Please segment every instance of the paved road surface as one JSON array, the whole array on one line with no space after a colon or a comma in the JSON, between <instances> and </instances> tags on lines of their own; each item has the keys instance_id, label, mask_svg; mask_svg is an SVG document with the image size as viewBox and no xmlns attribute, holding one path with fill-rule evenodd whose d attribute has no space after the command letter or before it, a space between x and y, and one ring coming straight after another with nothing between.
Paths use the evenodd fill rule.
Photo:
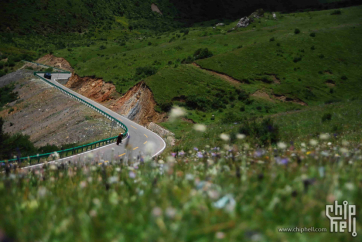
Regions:
<instances>
[{"instance_id":1,"label":"paved road surface","mask_svg":"<svg viewBox=\"0 0 362 242\"><path fill-rule=\"evenodd\" d=\"M114 160L116 156L118 159L125 158L131 158L139 156L151 155L153 157L159 155L165 149L166 145L163 139L155 133L136 123L94 101L79 94L67 88L56 81L58 79L67 79L72 75L67 73L52 73L52 78L50 82L59 87L86 101L110 115L114 118L120 121L128 127L129 133L128 137L124 139L122 143L118 147L115 143L98 148L94 150L58 160L61 161L72 161L87 160L90 155L88 154L92 153L94 157L92 159L108 161ZM41 164L28 167L32 168L43 165ZM44 74L38 73L39 76L44 77ZM126 144L128 144L128 149L126 149Z\"/></svg>"}]
</instances>

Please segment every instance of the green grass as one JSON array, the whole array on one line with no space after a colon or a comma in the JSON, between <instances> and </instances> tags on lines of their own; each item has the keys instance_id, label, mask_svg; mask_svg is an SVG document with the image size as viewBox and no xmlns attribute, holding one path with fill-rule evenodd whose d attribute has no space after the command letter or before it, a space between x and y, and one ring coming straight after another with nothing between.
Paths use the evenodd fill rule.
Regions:
<instances>
[{"instance_id":1,"label":"green grass","mask_svg":"<svg viewBox=\"0 0 362 242\"><path fill-rule=\"evenodd\" d=\"M351 152L360 152L360 145L353 143L341 143L341 139L322 140L315 146L307 144L304 148L300 143L295 143L293 147L286 144L287 149L256 149L253 144L247 146L245 141L236 141L234 153L222 148L220 150L200 147L201 153L195 151L176 157L155 161L145 157L146 164L133 163L107 162L100 165L89 156L85 164L49 164L40 171L4 174L0 172L0 226L7 236L17 241L192 241L353 241L349 232L339 233L286 233L278 232L278 228L312 227L329 229L330 222L325 215L326 204L333 204L336 199L340 204L344 201L357 206L356 226L357 232L361 230L362 220L359 215L362 211L358 205L362 195L359 187L361 176L361 156L353 156ZM224 141L221 145L230 144Z\"/></svg>"},{"instance_id":2,"label":"green grass","mask_svg":"<svg viewBox=\"0 0 362 242\"><path fill-rule=\"evenodd\" d=\"M358 143L362 139L362 135L361 117L362 113L360 110L361 100L353 100L325 105L325 104L301 110L265 116L265 118L271 118L273 122L279 129L278 137L279 141L290 142L307 142L311 139L318 138L320 134L327 133L337 137L343 136ZM221 120L207 123L207 131L203 133L196 132L193 128L193 124L187 123L186 121L178 120L174 122L168 122L161 124L166 128L174 132L179 139L178 146L170 149L175 150L183 149L186 150L193 149L193 147L203 147L206 145L215 146L219 146L223 143L219 136L223 133L234 135L241 132L240 129L247 122L254 122L249 118L245 117L239 119L236 123L230 124L226 123ZM249 136L245 138L249 142L254 143L258 142L257 138ZM331 114L331 119L323 121L322 118L326 114ZM256 123L261 122L262 118L257 118Z\"/></svg>"}]
</instances>

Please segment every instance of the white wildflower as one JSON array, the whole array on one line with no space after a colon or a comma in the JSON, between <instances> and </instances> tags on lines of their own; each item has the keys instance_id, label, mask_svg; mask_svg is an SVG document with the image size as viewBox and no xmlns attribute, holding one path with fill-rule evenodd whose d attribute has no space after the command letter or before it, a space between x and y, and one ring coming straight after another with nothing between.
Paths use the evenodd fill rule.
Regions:
<instances>
[{"instance_id":1,"label":"white wildflower","mask_svg":"<svg viewBox=\"0 0 362 242\"><path fill-rule=\"evenodd\" d=\"M205 132L206 130L206 126L202 124L196 124L193 126L194 130L201 132Z\"/></svg>"},{"instance_id":2,"label":"white wildflower","mask_svg":"<svg viewBox=\"0 0 362 242\"><path fill-rule=\"evenodd\" d=\"M215 236L217 239L224 239L225 237L225 233L221 232L217 232Z\"/></svg>"},{"instance_id":3,"label":"white wildflower","mask_svg":"<svg viewBox=\"0 0 362 242\"><path fill-rule=\"evenodd\" d=\"M170 114L170 121L172 122L176 120L178 118L185 116L186 114L185 110L177 106L176 106L172 108Z\"/></svg>"},{"instance_id":4,"label":"white wildflower","mask_svg":"<svg viewBox=\"0 0 362 242\"><path fill-rule=\"evenodd\" d=\"M349 144L349 142L345 140L343 140L342 143L343 146L348 146Z\"/></svg>"},{"instance_id":5,"label":"white wildflower","mask_svg":"<svg viewBox=\"0 0 362 242\"><path fill-rule=\"evenodd\" d=\"M154 207L156 208L153 208L152 213L153 216L158 217L162 215L162 209L158 207Z\"/></svg>"},{"instance_id":6,"label":"white wildflower","mask_svg":"<svg viewBox=\"0 0 362 242\"><path fill-rule=\"evenodd\" d=\"M118 182L119 178L117 176L113 176L108 178L108 182L111 184Z\"/></svg>"},{"instance_id":7,"label":"white wildflower","mask_svg":"<svg viewBox=\"0 0 362 242\"><path fill-rule=\"evenodd\" d=\"M220 138L225 141L226 141L230 140L230 136L228 134L222 133L221 135L220 133Z\"/></svg>"},{"instance_id":8,"label":"white wildflower","mask_svg":"<svg viewBox=\"0 0 362 242\"><path fill-rule=\"evenodd\" d=\"M173 218L175 217L176 213L176 209L172 208L173 207L169 207L167 208L166 209L166 215L167 217L172 219Z\"/></svg>"},{"instance_id":9,"label":"white wildflower","mask_svg":"<svg viewBox=\"0 0 362 242\"><path fill-rule=\"evenodd\" d=\"M279 149L283 149L287 148L287 145L283 142L278 142L277 145Z\"/></svg>"},{"instance_id":10,"label":"white wildflower","mask_svg":"<svg viewBox=\"0 0 362 242\"><path fill-rule=\"evenodd\" d=\"M322 140L328 140L330 137L331 136L327 133L323 133L325 134L320 134L319 138Z\"/></svg>"},{"instance_id":11,"label":"white wildflower","mask_svg":"<svg viewBox=\"0 0 362 242\"><path fill-rule=\"evenodd\" d=\"M47 192L47 189L46 188L41 186L41 187L38 188L38 193L37 191L38 197L40 197L41 198L45 196Z\"/></svg>"},{"instance_id":12,"label":"white wildflower","mask_svg":"<svg viewBox=\"0 0 362 242\"><path fill-rule=\"evenodd\" d=\"M345 186L346 189L352 191L353 191L355 187L353 183L346 183Z\"/></svg>"},{"instance_id":13,"label":"white wildflower","mask_svg":"<svg viewBox=\"0 0 362 242\"><path fill-rule=\"evenodd\" d=\"M82 181L79 186L81 187L79 188L83 188L82 189L86 187L87 186L87 182L86 181Z\"/></svg>"},{"instance_id":14,"label":"white wildflower","mask_svg":"<svg viewBox=\"0 0 362 242\"><path fill-rule=\"evenodd\" d=\"M312 139L309 141L310 145L315 146L318 144L318 141L314 139Z\"/></svg>"},{"instance_id":15,"label":"white wildflower","mask_svg":"<svg viewBox=\"0 0 362 242\"><path fill-rule=\"evenodd\" d=\"M247 136L243 134L238 134L236 135L237 139L243 140L241 139L243 139Z\"/></svg>"}]
</instances>

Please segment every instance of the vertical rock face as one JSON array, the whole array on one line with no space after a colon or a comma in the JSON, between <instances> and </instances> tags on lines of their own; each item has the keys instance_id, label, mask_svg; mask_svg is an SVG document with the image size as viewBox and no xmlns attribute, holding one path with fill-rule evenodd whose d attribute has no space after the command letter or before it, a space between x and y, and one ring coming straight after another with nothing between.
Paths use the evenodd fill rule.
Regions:
<instances>
[{"instance_id":1,"label":"vertical rock face","mask_svg":"<svg viewBox=\"0 0 362 242\"><path fill-rule=\"evenodd\" d=\"M114 111L142 125L145 125L151 122L159 122L163 120L166 114L160 114L155 111L156 102L155 102L151 91L144 82L140 82L129 90L124 96L120 97L116 90L115 86L111 83L107 83L100 79L89 77L80 77L74 74L68 81L65 86L91 99L100 103Z\"/></svg>"},{"instance_id":2,"label":"vertical rock face","mask_svg":"<svg viewBox=\"0 0 362 242\"><path fill-rule=\"evenodd\" d=\"M82 95L92 99L93 100L102 103L107 101L111 99L111 94L115 92L115 88L116 89L114 85L110 83L106 83L101 79L94 78L90 77L82 77L82 78L77 75L72 75L69 79L65 86L77 92Z\"/></svg>"},{"instance_id":3,"label":"vertical rock face","mask_svg":"<svg viewBox=\"0 0 362 242\"><path fill-rule=\"evenodd\" d=\"M145 125L151 122L159 122L163 120L166 114L160 114L155 111L156 102L154 100L153 95L151 91L144 82L140 82L135 86L130 89L124 96L116 100L116 101L111 108L115 111L125 116L130 119L143 125Z\"/></svg>"}]
</instances>

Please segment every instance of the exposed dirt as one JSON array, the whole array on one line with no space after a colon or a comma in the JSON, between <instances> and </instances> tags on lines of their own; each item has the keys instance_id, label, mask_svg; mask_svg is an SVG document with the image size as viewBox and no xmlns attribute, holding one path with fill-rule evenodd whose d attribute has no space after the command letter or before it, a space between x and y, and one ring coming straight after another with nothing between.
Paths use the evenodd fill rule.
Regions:
<instances>
[{"instance_id":1,"label":"exposed dirt","mask_svg":"<svg viewBox=\"0 0 362 242\"><path fill-rule=\"evenodd\" d=\"M275 85L276 84L280 84L280 79L278 79L276 75L272 74L270 74L271 77Z\"/></svg>"},{"instance_id":2,"label":"exposed dirt","mask_svg":"<svg viewBox=\"0 0 362 242\"><path fill-rule=\"evenodd\" d=\"M269 94L263 91L259 90L257 91L253 94L250 96L257 97L263 99L264 99L271 102L275 102L275 100L274 100L271 98L270 98Z\"/></svg>"},{"instance_id":3,"label":"exposed dirt","mask_svg":"<svg viewBox=\"0 0 362 242\"><path fill-rule=\"evenodd\" d=\"M151 6L151 10L154 12L156 12L162 15L164 15L162 13L156 4L152 3Z\"/></svg>"},{"instance_id":4,"label":"exposed dirt","mask_svg":"<svg viewBox=\"0 0 362 242\"><path fill-rule=\"evenodd\" d=\"M225 74L216 72L215 71L203 68L199 65L196 63L192 63L192 65L197 67L208 72L209 73L215 76L217 76L221 78L234 85L238 85L242 82L229 76Z\"/></svg>"},{"instance_id":5,"label":"exposed dirt","mask_svg":"<svg viewBox=\"0 0 362 242\"><path fill-rule=\"evenodd\" d=\"M275 100L278 100L284 102L290 102L304 106L306 106L308 105L304 102L300 100L295 98L296 99L289 98L283 95L272 94L272 99L269 94L262 90L259 90L250 96L257 97L263 99L264 99L271 102L275 102Z\"/></svg>"},{"instance_id":6,"label":"exposed dirt","mask_svg":"<svg viewBox=\"0 0 362 242\"><path fill-rule=\"evenodd\" d=\"M165 114L160 114L155 111L156 102L154 101L153 94L144 82L140 82L129 90L124 96L120 97L120 94L116 92L116 88L112 83L107 83L100 79L89 77L80 77L77 75L73 75L66 84L65 86L91 99L100 103L110 109L125 116L130 119L142 125L145 125L151 122L160 122L165 119Z\"/></svg>"},{"instance_id":7,"label":"exposed dirt","mask_svg":"<svg viewBox=\"0 0 362 242\"><path fill-rule=\"evenodd\" d=\"M83 144L110 137L111 126L110 121L98 113L75 100L60 92L53 87L38 78L34 78L31 71L23 70L17 71L0 78L0 87L12 83L16 83L16 87L15 91L19 93L19 99L6 105L2 111L0 111L0 116L5 119L4 131L11 134L19 132L30 136L30 140L38 147L48 144L60 145L74 143L78 143ZM118 128L114 128L112 137L122 130Z\"/></svg>"},{"instance_id":8,"label":"exposed dirt","mask_svg":"<svg viewBox=\"0 0 362 242\"><path fill-rule=\"evenodd\" d=\"M330 87L334 87L336 85L335 82L336 81L331 80L327 80L325 83L326 85Z\"/></svg>"},{"instance_id":9,"label":"exposed dirt","mask_svg":"<svg viewBox=\"0 0 362 242\"><path fill-rule=\"evenodd\" d=\"M52 66L68 71L73 72L73 69L68 61L63 58L52 56L54 55L48 54L38 59L36 62L39 63L47 65Z\"/></svg>"},{"instance_id":10,"label":"exposed dirt","mask_svg":"<svg viewBox=\"0 0 362 242\"><path fill-rule=\"evenodd\" d=\"M306 106L308 105L304 102L298 99L294 98L294 99L286 97L287 96L281 95L273 94L273 97L278 100L284 102L290 102L304 106Z\"/></svg>"}]
</instances>

